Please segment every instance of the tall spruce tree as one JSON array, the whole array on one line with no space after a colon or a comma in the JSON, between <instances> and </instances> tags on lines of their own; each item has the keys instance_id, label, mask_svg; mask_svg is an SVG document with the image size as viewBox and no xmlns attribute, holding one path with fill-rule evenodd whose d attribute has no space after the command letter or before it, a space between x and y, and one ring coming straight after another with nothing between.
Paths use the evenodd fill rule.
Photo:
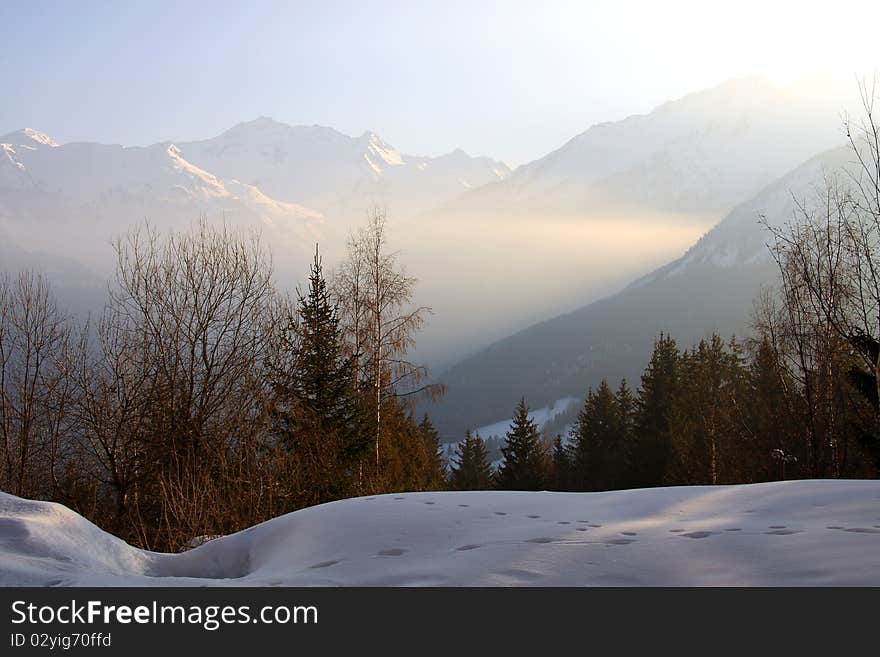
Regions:
<instances>
[{"instance_id":1,"label":"tall spruce tree","mask_svg":"<svg viewBox=\"0 0 880 657\"><path fill-rule=\"evenodd\" d=\"M366 447L365 423L361 403L354 390L353 381L354 356L345 356L337 305L333 303L324 275L317 245L309 279L309 290L306 296L299 295L298 306L300 319L295 355L295 365L298 375L294 380L292 390L300 403L317 418L321 426L334 429L348 455L356 455Z\"/></svg>"},{"instance_id":2,"label":"tall spruce tree","mask_svg":"<svg viewBox=\"0 0 880 657\"><path fill-rule=\"evenodd\" d=\"M545 486L547 475L547 460L538 425L529 417L529 410L523 397L517 407L510 430L506 434L506 444L502 449L503 461L497 475L498 486L503 489L512 490L539 490Z\"/></svg>"},{"instance_id":3,"label":"tall spruce tree","mask_svg":"<svg viewBox=\"0 0 880 657\"><path fill-rule=\"evenodd\" d=\"M450 470L450 484L452 488L459 490L484 490L492 487L492 470L488 460L488 453L483 439L477 434L472 434L468 430L464 439L458 446Z\"/></svg>"},{"instance_id":4,"label":"tall spruce tree","mask_svg":"<svg viewBox=\"0 0 880 657\"><path fill-rule=\"evenodd\" d=\"M324 277L319 253L317 247L310 273L307 295L298 294L297 315L288 317L288 323L282 335L281 358L270 367L272 374L274 431L283 446L292 453L300 471L315 470L312 476L303 477L304 486L315 485L314 481L323 482L320 487L328 489L319 499L340 494L343 480L352 474L351 465L370 443L362 406L354 389L353 358L344 355L341 332L336 307L331 300Z\"/></svg>"},{"instance_id":5,"label":"tall spruce tree","mask_svg":"<svg viewBox=\"0 0 880 657\"><path fill-rule=\"evenodd\" d=\"M680 380L670 416L670 427L672 454L664 479L666 483L675 484L693 483L712 484L717 462L717 418L724 376L722 370L723 346L714 334L711 343L704 340L690 350L682 353L679 362Z\"/></svg>"},{"instance_id":6,"label":"tall spruce tree","mask_svg":"<svg viewBox=\"0 0 880 657\"><path fill-rule=\"evenodd\" d=\"M663 485L672 451L670 428L670 418L679 380L679 367L680 355L675 340L670 336L661 334L655 342L650 361L642 376L636 415L637 436L632 451L632 470L637 486L656 486Z\"/></svg>"},{"instance_id":7,"label":"tall spruce tree","mask_svg":"<svg viewBox=\"0 0 880 657\"><path fill-rule=\"evenodd\" d=\"M738 343L733 339L726 345L716 333L682 355L679 364L680 376L670 421L673 453L666 475L666 483L686 483L715 484L748 479L750 469L744 461L747 457L745 427L744 405L736 402L745 398L746 372Z\"/></svg>"},{"instance_id":8,"label":"tall spruce tree","mask_svg":"<svg viewBox=\"0 0 880 657\"><path fill-rule=\"evenodd\" d=\"M777 352L769 339L765 335L752 345L752 359L749 364L744 408L746 419L747 434L740 457L747 461L748 481L767 481L804 476L802 469L807 462L805 447L798 423L792 419L797 417L797 397L790 392L795 386L785 369L779 362ZM873 383L868 388L869 392L876 389Z\"/></svg>"},{"instance_id":9,"label":"tall spruce tree","mask_svg":"<svg viewBox=\"0 0 880 657\"><path fill-rule=\"evenodd\" d=\"M573 430L573 467L576 487L580 490L605 490L618 487L621 474L624 446L621 425L620 411L615 394L604 378L596 392L589 391L583 408L579 414Z\"/></svg>"},{"instance_id":10,"label":"tall spruce tree","mask_svg":"<svg viewBox=\"0 0 880 657\"><path fill-rule=\"evenodd\" d=\"M569 489L571 477L571 459L568 446L565 444L561 435L557 435L553 443L552 456L552 477L554 489L562 491Z\"/></svg>"},{"instance_id":11,"label":"tall spruce tree","mask_svg":"<svg viewBox=\"0 0 880 657\"><path fill-rule=\"evenodd\" d=\"M441 489L447 478L445 461L438 431L425 413L422 420L418 426L426 456L425 471L426 487L433 489Z\"/></svg>"},{"instance_id":12,"label":"tall spruce tree","mask_svg":"<svg viewBox=\"0 0 880 657\"><path fill-rule=\"evenodd\" d=\"M615 394L618 415L616 431L618 435L618 449L616 462L617 470L617 480L615 487L624 488L632 486L635 481L632 469L632 455L636 432L635 426L637 401L630 388L625 378L621 382Z\"/></svg>"}]
</instances>

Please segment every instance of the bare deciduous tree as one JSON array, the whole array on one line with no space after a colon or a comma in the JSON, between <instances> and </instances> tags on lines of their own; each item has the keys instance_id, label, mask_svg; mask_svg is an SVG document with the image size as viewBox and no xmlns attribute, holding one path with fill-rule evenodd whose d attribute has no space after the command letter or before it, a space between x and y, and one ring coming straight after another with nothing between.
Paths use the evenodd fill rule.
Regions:
<instances>
[{"instance_id":1,"label":"bare deciduous tree","mask_svg":"<svg viewBox=\"0 0 880 657\"><path fill-rule=\"evenodd\" d=\"M349 238L346 258L337 271L334 281L334 291L346 337L357 361L358 386L371 388L375 410L375 461L379 467L382 408L386 399L417 395L421 393L436 394L442 392L442 387L427 383L427 369L406 359L406 355L415 344L415 334L423 325L431 307L412 305L413 294L417 279L408 275L398 261L398 253L388 250L385 213L375 209L369 213L367 225Z\"/></svg>"},{"instance_id":2,"label":"bare deciduous tree","mask_svg":"<svg viewBox=\"0 0 880 657\"><path fill-rule=\"evenodd\" d=\"M79 370L81 441L91 452L99 480L115 492L117 519L126 516L141 544L152 545L157 539L146 534L164 524L163 541L177 540L170 527L193 529L207 516L221 523L223 508L200 509L198 517L191 517L195 506L182 504L180 492L196 481L221 481L230 495L227 471L236 471L235 460L257 449L263 420L263 365L271 355L276 301L271 265L256 236L246 238L223 226L215 229L202 220L188 233L171 233L164 239L148 225L116 240L117 271L93 346L83 341ZM237 483L241 495L249 488L245 478Z\"/></svg>"},{"instance_id":3,"label":"bare deciduous tree","mask_svg":"<svg viewBox=\"0 0 880 657\"><path fill-rule=\"evenodd\" d=\"M65 364L69 343L70 332L67 320L58 307L44 275L24 270L14 278L6 274L0 275L0 453L0 487L18 495L51 496L55 493L61 451L66 446L62 443L66 407L71 399Z\"/></svg>"},{"instance_id":4,"label":"bare deciduous tree","mask_svg":"<svg viewBox=\"0 0 880 657\"><path fill-rule=\"evenodd\" d=\"M811 472L818 476L822 467L821 451L826 450L830 459L829 474L840 475L843 446L839 444L840 429L836 412L841 380L845 379L851 358L861 359L863 366L880 375L880 358L871 350L858 347L880 339L880 274L877 257L880 253L880 128L873 115L875 85L862 84L863 117L857 121L847 118L845 124L854 166L827 176L823 187L817 189L811 200L796 200L795 217L781 226L768 226L772 235L771 252L779 269L781 283L779 313L765 314L762 320L765 332L772 331L784 347L779 360L802 388L808 417Z\"/></svg>"}]
</instances>

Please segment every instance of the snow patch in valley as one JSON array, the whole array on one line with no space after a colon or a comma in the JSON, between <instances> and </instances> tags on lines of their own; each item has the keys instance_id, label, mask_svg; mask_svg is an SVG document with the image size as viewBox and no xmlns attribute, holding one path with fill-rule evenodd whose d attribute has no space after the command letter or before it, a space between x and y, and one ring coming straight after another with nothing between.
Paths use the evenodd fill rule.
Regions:
<instances>
[{"instance_id":1,"label":"snow patch in valley","mask_svg":"<svg viewBox=\"0 0 880 657\"><path fill-rule=\"evenodd\" d=\"M529 418L537 424L539 428L543 427L546 423L558 415L566 411L573 405L582 402L578 398L572 397L565 397L554 402L549 406L529 411ZM484 438L495 437L504 437L511 426L512 418L478 428L474 432Z\"/></svg>"},{"instance_id":2,"label":"snow patch in valley","mask_svg":"<svg viewBox=\"0 0 880 657\"><path fill-rule=\"evenodd\" d=\"M27 500L0 493L0 585L141 586L245 585L260 586L341 585L345 586L464 585L489 586L841 586L880 585L880 481L826 481L818 480L733 486L664 488L596 493L504 492L440 492L385 495L339 501L291 513L176 555L139 550L104 532L63 505Z\"/></svg>"}]
</instances>

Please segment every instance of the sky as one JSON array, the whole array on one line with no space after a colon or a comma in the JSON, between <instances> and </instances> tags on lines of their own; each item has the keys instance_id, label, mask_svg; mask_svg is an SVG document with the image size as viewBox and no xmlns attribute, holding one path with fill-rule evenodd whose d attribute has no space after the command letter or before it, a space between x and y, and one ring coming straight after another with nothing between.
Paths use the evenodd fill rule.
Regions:
<instances>
[{"instance_id":1,"label":"sky","mask_svg":"<svg viewBox=\"0 0 880 657\"><path fill-rule=\"evenodd\" d=\"M370 129L406 154L438 155L460 147L473 155L489 155L515 166L543 156L594 123L647 112L664 101L738 77L761 74L784 83L819 73L853 77L880 70L880 4L871 0L845 0L828 3L742 0L724 3L690 0L656 2L447 0L443 2L292 2L163 1L135 2L1 0L0 8L3 42L0 46L0 135L26 126L42 130L60 142L91 141L136 145L211 137L242 121L265 115L290 124L325 124L355 137Z\"/></svg>"}]
</instances>

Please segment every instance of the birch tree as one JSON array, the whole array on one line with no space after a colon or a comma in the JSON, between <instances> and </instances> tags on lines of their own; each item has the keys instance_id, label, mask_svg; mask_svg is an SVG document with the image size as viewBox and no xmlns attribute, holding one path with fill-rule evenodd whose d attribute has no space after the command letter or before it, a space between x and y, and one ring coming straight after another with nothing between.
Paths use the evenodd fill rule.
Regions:
<instances>
[{"instance_id":1,"label":"birch tree","mask_svg":"<svg viewBox=\"0 0 880 657\"><path fill-rule=\"evenodd\" d=\"M387 400L413 396L422 393L437 394L442 390L439 386L426 383L428 373L426 368L407 359L407 354L415 344L415 336L431 312L431 307L414 305L413 300L416 278L408 275L399 261L399 252L389 250L385 212L374 209L369 213L367 225L351 235L348 241L346 257L338 269L334 281L334 291L349 348L356 361L354 369L359 391L370 395L374 413L375 429L375 464L379 468L383 405Z\"/></svg>"}]
</instances>

